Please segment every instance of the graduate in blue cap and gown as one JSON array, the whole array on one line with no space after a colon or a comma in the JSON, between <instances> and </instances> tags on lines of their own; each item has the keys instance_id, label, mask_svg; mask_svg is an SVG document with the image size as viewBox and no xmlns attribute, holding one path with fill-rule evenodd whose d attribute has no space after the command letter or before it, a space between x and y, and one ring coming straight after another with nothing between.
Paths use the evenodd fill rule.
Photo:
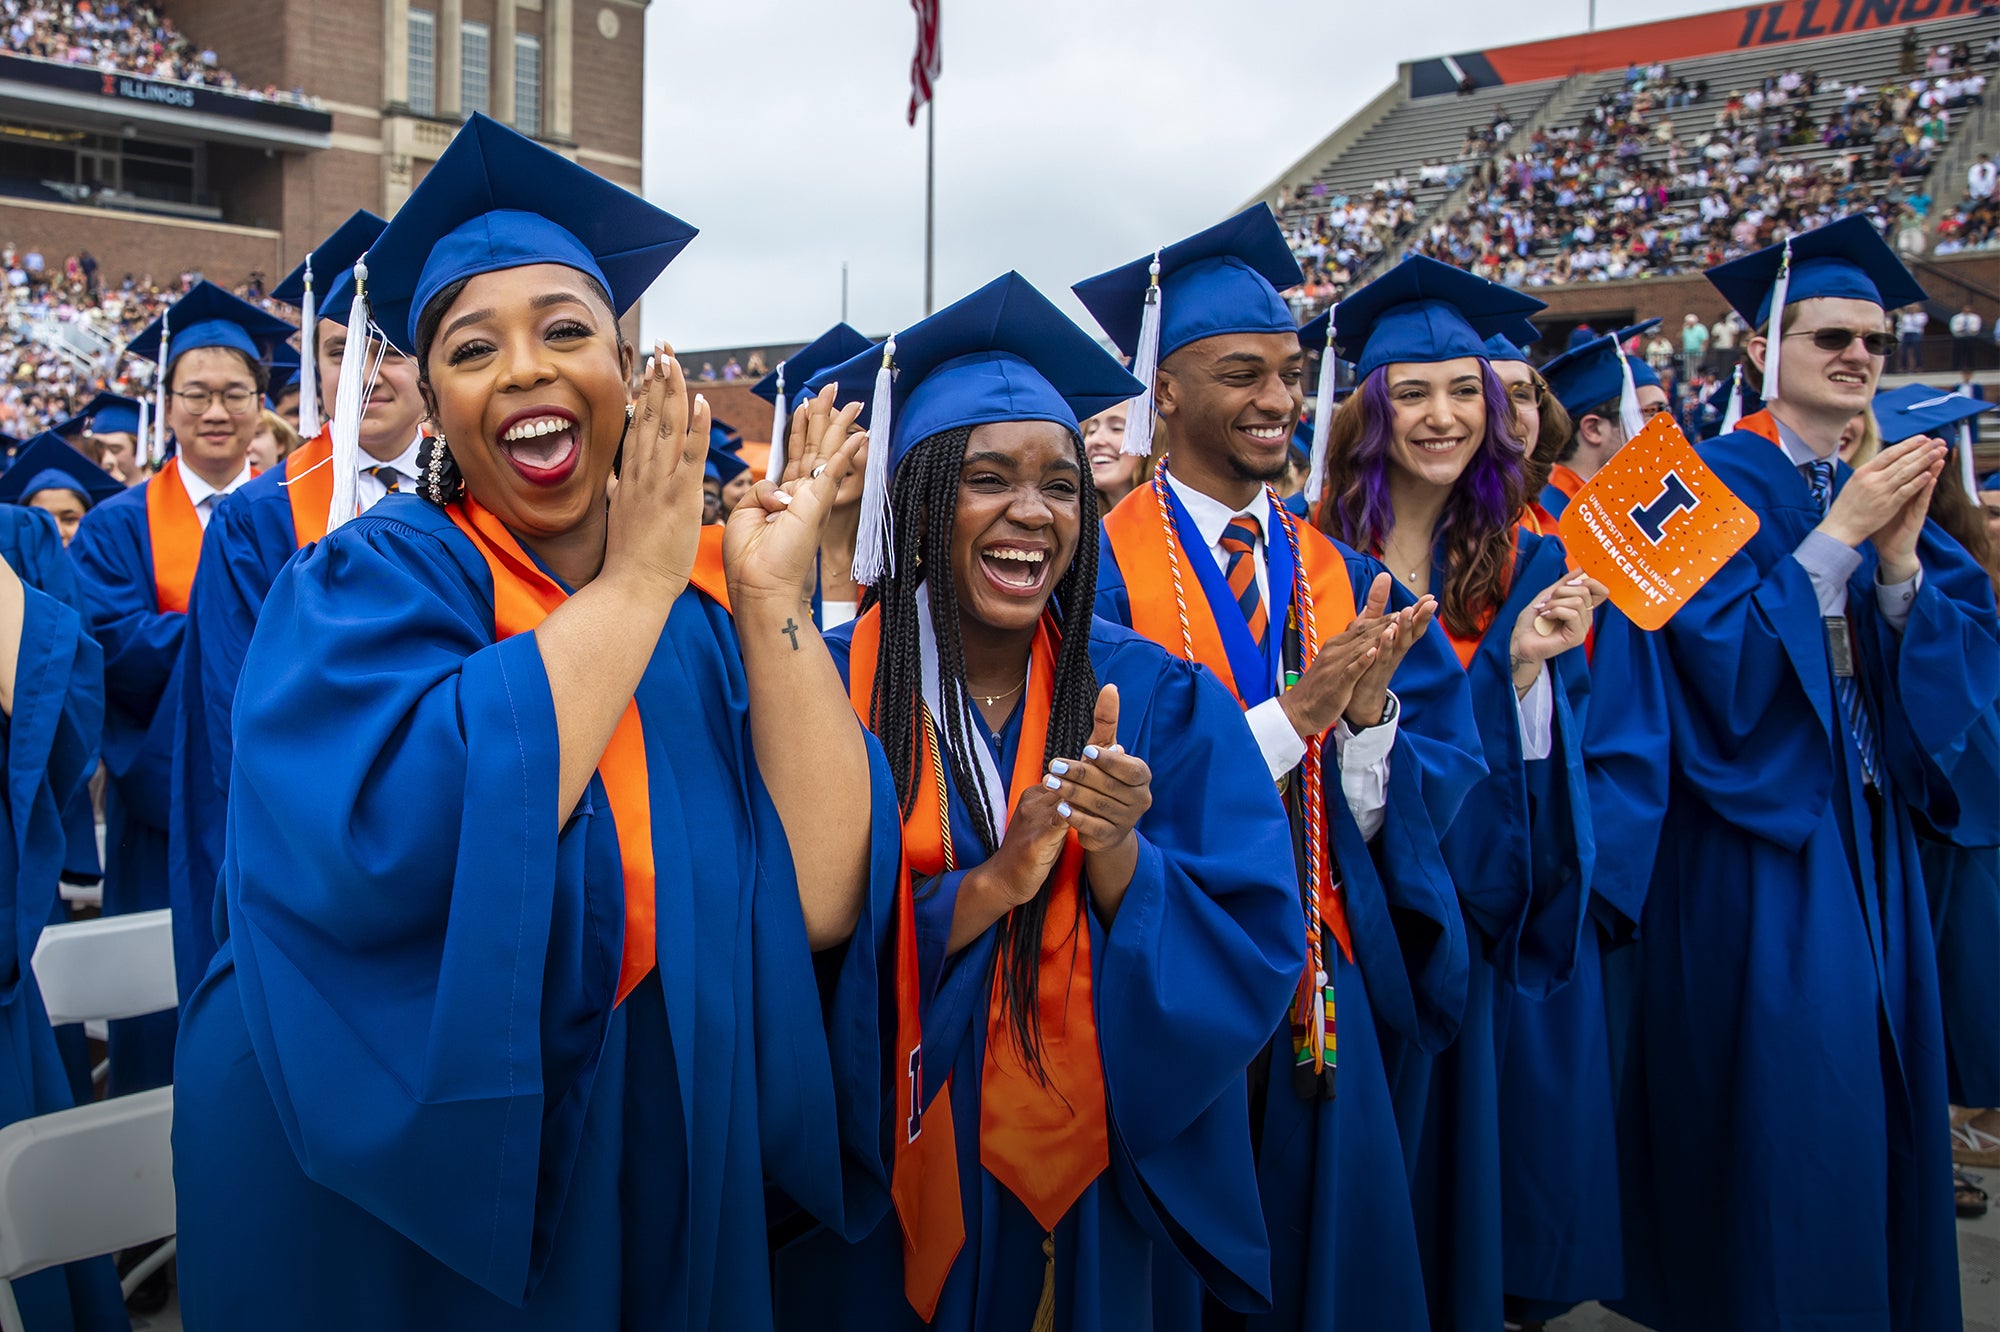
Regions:
<instances>
[{"instance_id":1,"label":"graduate in blue cap and gown","mask_svg":"<svg viewBox=\"0 0 2000 1332\"><path fill-rule=\"evenodd\" d=\"M839 323L780 363L754 385L751 391L773 405L772 445L766 472L767 479L784 480L789 466L784 436L792 409L805 395L805 383L821 371L848 361L874 344L845 322ZM824 631L853 619L861 593L851 580L853 554L858 535L864 472L858 469L848 475L828 522L811 601L814 620ZM866 425L866 407L860 423Z\"/></svg>"},{"instance_id":2,"label":"graduate in blue cap and gown","mask_svg":"<svg viewBox=\"0 0 2000 1332\"><path fill-rule=\"evenodd\" d=\"M266 599L243 671L262 686L239 696L217 956L184 1010L174 1140L183 1316L202 1329L756 1329L770 1326L766 1187L844 1231L865 1231L886 1207L875 952L898 856L894 789L798 599L826 503L852 451L833 446L829 472L781 497L765 488L726 532L704 537L697 516L709 414L664 344L649 358L636 403L617 321L694 233L682 222L482 115L474 115L358 265L350 333L378 326L417 362L438 435L426 446L423 495L396 494L354 519L350 489L325 538L282 571ZM359 456L360 359L347 358L335 402L335 466ZM842 441L845 422L823 408L810 428Z\"/></svg>"},{"instance_id":3,"label":"graduate in blue cap and gown","mask_svg":"<svg viewBox=\"0 0 2000 1332\"><path fill-rule=\"evenodd\" d=\"M1641 431L1652 415L1668 408L1668 396L1658 375L1643 360L1621 351L1626 339L1661 322L1655 319L1583 344L1548 360L1540 369L1552 393L1569 417L1573 433L1558 452L1540 497L1541 507L1559 520L1572 497L1613 455Z\"/></svg>"},{"instance_id":4,"label":"graduate in blue cap and gown","mask_svg":"<svg viewBox=\"0 0 2000 1332\"><path fill-rule=\"evenodd\" d=\"M1581 755L1588 675L1582 647L1602 587L1567 570L1561 542L1518 526L1525 503L1525 450L1508 397L1484 360L1486 338L1540 303L1427 258L1415 257L1347 297L1334 311L1341 344L1354 360L1361 387L1334 419L1320 525L1353 547L1375 553L1408 590L1437 597L1441 624L1470 690L1487 772L1441 840L1468 942L1467 1000L1456 1042L1439 1053L1390 1033L1385 1054L1408 1166L1432 1324L1436 1329L1489 1329L1499 1322L1503 1303L1498 1068L1508 1005L1515 993L1547 994L1575 971L1595 852Z\"/></svg>"},{"instance_id":5,"label":"graduate in blue cap and gown","mask_svg":"<svg viewBox=\"0 0 2000 1332\"><path fill-rule=\"evenodd\" d=\"M22 478L0 477L6 502L0 504L0 741L6 752L5 813L11 832L0 840L0 904L10 950L0 980L0 1125L69 1108L92 1094L87 1061L79 1090L49 1020L31 967L43 926L64 916L58 890L67 846L62 813L80 798L88 811L87 785L96 768L104 705L102 654L85 627L56 523L49 515L21 502ZM122 1332L129 1327L114 1261L106 1256L39 1272L10 1283L25 1326L35 1331ZM21 455L39 476L63 454L90 465L51 433L31 440ZM65 469L69 485L85 484Z\"/></svg>"},{"instance_id":6,"label":"graduate in blue cap and gown","mask_svg":"<svg viewBox=\"0 0 2000 1332\"><path fill-rule=\"evenodd\" d=\"M1912 820L1918 812L1942 836L1970 835L1994 819L1989 734L2000 677L1992 585L1956 543L1925 522L1926 504L1948 461L1942 443L1919 436L1850 471L1835 458L1842 429L1867 406L1893 342L1887 314L1924 294L1865 218L1854 216L1711 270L1708 277L1754 330L1746 349L1767 406L1701 449L1703 459L1760 520L1760 530L1662 629L1672 733L1672 786L1647 908L1626 1115L1633 1145L1624 1182L1628 1296L1615 1307L1663 1332L1874 1328L1924 1332L1961 1326L1936 960Z\"/></svg>"},{"instance_id":7,"label":"graduate in blue cap and gown","mask_svg":"<svg viewBox=\"0 0 2000 1332\"><path fill-rule=\"evenodd\" d=\"M1163 455L1151 482L1135 490L1107 517L1098 570L1099 610L1208 670L1231 690L1287 806L1292 835L1284 859L1313 958L1296 979L1294 1002L1250 1067L1248 1079L1263 1208L1273 1243L1273 1310L1247 1321L1262 1329L1419 1329L1428 1326L1415 1223L1378 1031L1434 1051L1453 1040L1465 1001L1467 947L1438 840L1483 770L1464 675L1431 625L1436 602L1399 591L1379 563L1327 539L1283 509L1269 483L1282 474L1302 404L1303 342L1322 347L1322 365L1333 364L1323 323L1297 331L1279 289L1299 282L1299 271L1269 210L1261 206L1075 288L1117 346L1134 356L1151 391L1131 408L1127 448ZM1321 375L1309 502L1322 478L1334 383ZM1188 1268L1164 1265L1156 1281L1164 1302L1193 1278ZM1233 1312L1211 1302L1207 1327L1242 1326Z\"/></svg>"},{"instance_id":8,"label":"graduate in blue cap and gown","mask_svg":"<svg viewBox=\"0 0 2000 1332\"><path fill-rule=\"evenodd\" d=\"M300 425L313 421L313 431L278 465L247 483L219 506L203 537L201 561L189 597L176 706L168 867L176 950L176 974L183 1003L200 981L214 950L213 897L222 856L231 766L233 705L244 659L259 612L280 569L295 552L325 536L333 500L332 431L319 425L322 387L336 384L350 345L365 359L352 509L366 510L388 493L416 490L419 423L424 413L414 362L382 340L351 336L347 324L354 293L352 265L387 224L360 210L314 248L305 262L274 289L275 297L301 306L309 315L299 334L314 351L310 372L301 367Z\"/></svg>"},{"instance_id":9,"label":"graduate in blue cap and gown","mask_svg":"<svg viewBox=\"0 0 2000 1332\"><path fill-rule=\"evenodd\" d=\"M1010 273L819 378L858 398L879 382L870 418L892 432L874 441L855 577L871 589L860 618L831 635L854 705L883 740L905 813L896 1046L895 1192L898 1214L857 1247L813 1235L778 1256L785 1327L1103 1330L1194 1326L1202 1296L1191 1284L1173 1306L1156 1302L1152 1273L1173 1252L1234 1308L1267 1308L1272 1278L1241 1076L1287 1008L1304 954L1283 813L1227 690L1131 631L1093 617L1098 520L1078 422L1139 392L1138 382L1019 275Z\"/></svg>"},{"instance_id":10,"label":"graduate in blue cap and gown","mask_svg":"<svg viewBox=\"0 0 2000 1332\"><path fill-rule=\"evenodd\" d=\"M92 634L103 647L106 696L103 754L108 773L103 908L106 915L166 908L171 903L167 870L178 665L188 603L207 526L218 503L251 479L246 451L257 425L270 350L292 331L289 325L206 281L191 289L131 343L127 351L160 365L146 454L164 458L151 481L99 504L85 517L69 550ZM165 1085L172 1077L174 1015L167 1012L110 1024L111 1094ZM172 457L163 456L169 435L175 445Z\"/></svg>"},{"instance_id":11,"label":"graduate in blue cap and gown","mask_svg":"<svg viewBox=\"0 0 2000 1332\"><path fill-rule=\"evenodd\" d=\"M138 445L141 428L141 404L138 399L117 393L100 392L70 418L54 427L55 432L93 460L122 485L130 485L141 479Z\"/></svg>"}]
</instances>

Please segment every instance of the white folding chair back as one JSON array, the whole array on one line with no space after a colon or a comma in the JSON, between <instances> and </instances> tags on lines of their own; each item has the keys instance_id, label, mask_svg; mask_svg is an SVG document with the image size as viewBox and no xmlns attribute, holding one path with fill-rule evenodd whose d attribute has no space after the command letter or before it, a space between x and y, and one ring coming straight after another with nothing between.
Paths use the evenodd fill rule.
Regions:
<instances>
[{"instance_id":1,"label":"white folding chair back","mask_svg":"<svg viewBox=\"0 0 2000 1332\"><path fill-rule=\"evenodd\" d=\"M161 1088L19 1121L0 1130L0 1330L18 1332L22 1325L9 1282L47 1268L143 1245L175 1234L176 1205L171 1156L172 1088Z\"/></svg>"},{"instance_id":2,"label":"white folding chair back","mask_svg":"<svg viewBox=\"0 0 2000 1332\"><path fill-rule=\"evenodd\" d=\"M134 1017L175 1008L178 1004L170 911L159 910L49 926L43 930L33 957L33 967L52 1025Z\"/></svg>"}]
</instances>

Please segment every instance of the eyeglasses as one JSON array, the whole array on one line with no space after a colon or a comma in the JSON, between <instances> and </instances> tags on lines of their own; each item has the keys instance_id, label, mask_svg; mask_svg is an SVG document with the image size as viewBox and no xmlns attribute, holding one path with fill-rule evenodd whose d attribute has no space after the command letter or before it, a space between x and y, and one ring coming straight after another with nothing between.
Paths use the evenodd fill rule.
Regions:
<instances>
[{"instance_id":1,"label":"eyeglasses","mask_svg":"<svg viewBox=\"0 0 2000 1332\"><path fill-rule=\"evenodd\" d=\"M1810 330L1794 330L1783 335L1787 337L1810 337L1817 348L1830 353L1843 353L1858 337L1870 356L1885 357L1899 346L1899 338L1894 332L1866 331L1847 328L1830 327Z\"/></svg>"},{"instance_id":2,"label":"eyeglasses","mask_svg":"<svg viewBox=\"0 0 2000 1332\"><path fill-rule=\"evenodd\" d=\"M258 397L253 390L234 386L218 395L205 388L198 387L177 391L173 394L189 412L198 415L204 413L218 396L228 412L233 415L246 414Z\"/></svg>"}]
</instances>

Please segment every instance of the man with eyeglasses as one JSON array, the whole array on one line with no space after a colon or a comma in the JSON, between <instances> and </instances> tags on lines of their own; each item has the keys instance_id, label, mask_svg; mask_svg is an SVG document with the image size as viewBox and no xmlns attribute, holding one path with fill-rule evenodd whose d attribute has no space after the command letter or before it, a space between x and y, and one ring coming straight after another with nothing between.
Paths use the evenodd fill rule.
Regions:
<instances>
[{"instance_id":1,"label":"man with eyeglasses","mask_svg":"<svg viewBox=\"0 0 2000 1332\"><path fill-rule=\"evenodd\" d=\"M103 903L107 916L169 907L168 842L174 697L187 608L205 532L216 504L251 478L246 456L258 419L269 353L292 327L205 281L196 286L128 345L130 354L159 363L162 380L150 441L157 446L171 436L173 451L150 480L98 505L83 520L70 550L89 630L103 649L106 696L102 749L108 773ZM170 1083L176 1015L165 1013L110 1024L110 1091L115 1095Z\"/></svg>"},{"instance_id":2,"label":"man with eyeglasses","mask_svg":"<svg viewBox=\"0 0 2000 1332\"><path fill-rule=\"evenodd\" d=\"M1757 516L1759 530L1649 643L1661 665L1672 716L1671 791L1646 908L1624 1091L1627 1296L1613 1307L1660 1332L1849 1327L1935 1332L1961 1327L1947 1098L1934 946L1912 823L1920 813L1931 835L1987 846L2000 839L1993 764L2000 640L1989 579L1925 514L1948 454L1942 441L1918 436L1851 470L1836 459L1842 427L1868 405L1894 342L1888 313L1925 295L1864 217L1850 217L1709 271L1710 280L1750 324L1745 373L1760 378L1766 406L1702 448L1702 459ZM1686 521L1667 517L1662 542L1670 551Z\"/></svg>"}]
</instances>

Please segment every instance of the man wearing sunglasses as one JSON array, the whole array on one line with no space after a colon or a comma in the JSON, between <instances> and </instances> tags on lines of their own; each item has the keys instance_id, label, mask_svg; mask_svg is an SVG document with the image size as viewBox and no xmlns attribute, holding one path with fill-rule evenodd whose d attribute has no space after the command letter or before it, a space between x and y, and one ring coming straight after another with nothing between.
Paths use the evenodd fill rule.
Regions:
<instances>
[{"instance_id":1,"label":"man wearing sunglasses","mask_svg":"<svg viewBox=\"0 0 2000 1332\"><path fill-rule=\"evenodd\" d=\"M1961 1327L1946 1085L1934 947L1911 821L1920 812L1932 833L1979 846L1999 840L1993 707L2000 692L2000 632L1986 575L1924 516L1947 455L1938 439L1910 439L1851 472L1835 457L1843 425L1868 406L1890 350L1889 313L1925 295L1864 218L1851 217L1709 271L1708 277L1750 325L1745 372L1769 405L1702 448L1703 459L1760 521L1754 536L1655 636L1614 646L1655 654L1670 704L1672 784L1644 917L1626 1087L1628 1287L1618 1310L1661 1332L1833 1325L1940 1332ZM1670 548L1688 524L1669 517L1661 545Z\"/></svg>"}]
</instances>

